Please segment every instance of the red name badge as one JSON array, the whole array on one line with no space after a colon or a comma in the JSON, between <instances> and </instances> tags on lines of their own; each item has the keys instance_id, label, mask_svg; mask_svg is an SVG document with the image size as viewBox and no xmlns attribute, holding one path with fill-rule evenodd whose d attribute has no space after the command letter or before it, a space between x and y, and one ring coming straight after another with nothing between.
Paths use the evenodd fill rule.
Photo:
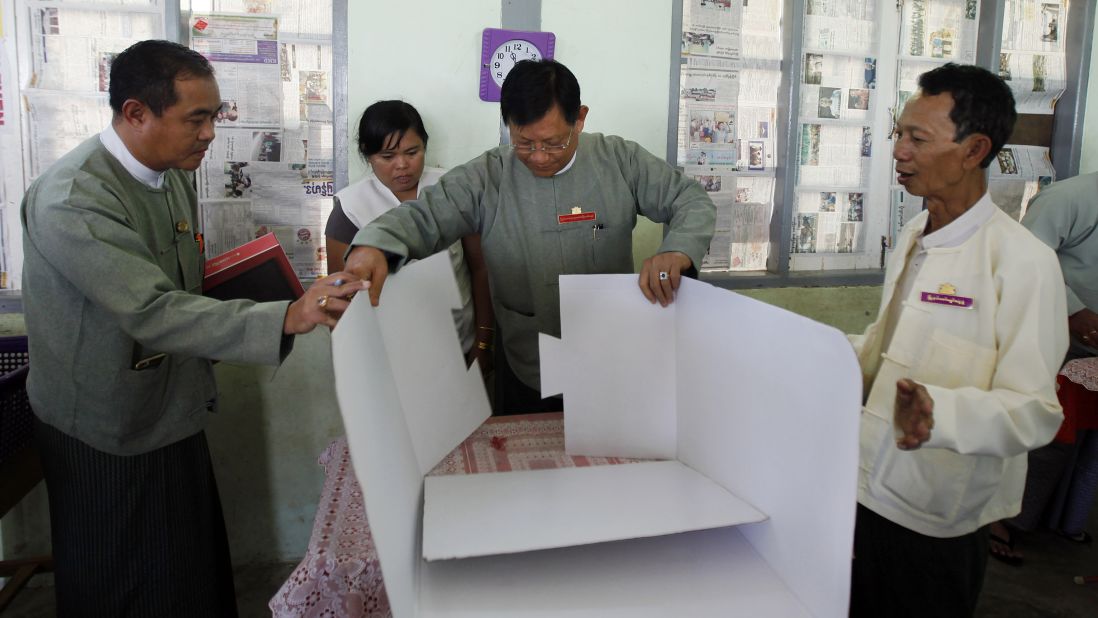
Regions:
<instances>
[{"instance_id":1,"label":"red name badge","mask_svg":"<svg viewBox=\"0 0 1098 618\"><path fill-rule=\"evenodd\" d=\"M582 212L580 213L574 213L562 215L558 215L558 224L563 224L586 221L594 221L596 218L596 212Z\"/></svg>"}]
</instances>

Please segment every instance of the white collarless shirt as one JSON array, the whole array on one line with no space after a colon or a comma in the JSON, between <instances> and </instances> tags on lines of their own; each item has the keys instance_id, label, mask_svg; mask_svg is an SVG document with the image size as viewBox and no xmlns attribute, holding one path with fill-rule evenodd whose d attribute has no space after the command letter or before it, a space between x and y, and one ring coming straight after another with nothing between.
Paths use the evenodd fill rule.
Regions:
<instances>
[{"instance_id":1,"label":"white collarless shirt","mask_svg":"<svg viewBox=\"0 0 1098 618\"><path fill-rule=\"evenodd\" d=\"M991 199L989 192L985 192L983 196L969 209L952 222L930 234L925 234L918 238L910 251L911 255L897 284L890 303L882 341L882 350L888 350L888 346L891 341L903 302L909 296L930 249L956 247L968 240L992 217L998 208Z\"/></svg>"},{"instance_id":2,"label":"white collarless shirt","mask_svg":"<svg viewBox=\"0 0 1098 618\"><path fill-rule=\"evenodd\" d=\"M164 172L157 172L139 162L130 152L111 124L99 134L100 141L110 154L115 157L134 178L152 188L157 189L161 188L163 184Z\"/></svg>"}]
</instances>

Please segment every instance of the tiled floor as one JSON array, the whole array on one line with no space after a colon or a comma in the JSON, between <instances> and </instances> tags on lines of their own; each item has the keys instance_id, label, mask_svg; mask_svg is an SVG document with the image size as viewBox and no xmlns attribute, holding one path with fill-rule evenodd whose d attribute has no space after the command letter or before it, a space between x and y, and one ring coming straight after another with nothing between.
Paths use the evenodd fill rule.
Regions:
<instances>
[{"instance_id":1,"label":"tiled floor","mask_svg":"<svg viewBox=\"0 0 1098 618\"><path fill-rule=\"evenodd\" d=\"M977 615L982 618L1098 618L1098 584L1080 585L1074 583L1073 577L1083 575L1098 575L1098 545L1080 545L1071 543L1048 530L1015 536L1015 548L1025 556L1023 565L1012 566L990 559ZM1098 506L1091 509L1088 528L1092 534L1098 535Z\"/></svg>"},{"instance_id":2,"label":"tiled floor","mask_svg":"<svg viewBox=\"0 0 1098 618\"><path fill-rule=\"evenodd\" d=\"M1098 618L1098 584L1078 585L1073 582L1073 577L1079 575L1098 575L1098 545L1082 546L1073 544L1046 530L1018 538L1018 549L1025 553L1025 563L1020 566L1009 566L990 559L981 602L976 615L981 618ZM240 614L242 618L256 618L269 615L267 603L293 570L294 564L241 567L235 572ZM47 618L55 615L51 587L40 585L23 591L3 614L3 618ZM1091 510L1089 530L1098 535L1098 507Z\"/></svg>"},{"instance_id":3,"label":"tiled floor","mask_svg":"<svg viewBox=\"0 0 1098 618\"><path fill-rule=\"evenodd\" d=\"M239 614L241 618L257 618L271 616L267 604L296 566L296 563L268 565L251 565L237 568L235 572L235 584L237 592ZM52 586L40 584L36 581L33 586L22 590L10 607L0 614L4 618L50 618L56 616ZM49 576L37 576L44 583L49 583Z\"/></svg>"}]
</instances>

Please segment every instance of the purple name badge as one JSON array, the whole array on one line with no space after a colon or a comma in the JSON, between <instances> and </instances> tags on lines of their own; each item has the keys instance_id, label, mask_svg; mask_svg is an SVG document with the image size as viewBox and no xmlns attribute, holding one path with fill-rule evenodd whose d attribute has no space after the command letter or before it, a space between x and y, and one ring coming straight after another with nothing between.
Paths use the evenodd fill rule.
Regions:
<instances>
[{"instance_id":1,"label":"purple name badge","mask_svg":"<svg viewBox=\"0 0 1098 618\"><path fill-rule=\"evenodd\" d=\"M972 308L974 302L972 298L968 297L939 293L929 292L923 291L920 297L922 302L945 305L968 309Z\"/></svg>"}]
</instances>

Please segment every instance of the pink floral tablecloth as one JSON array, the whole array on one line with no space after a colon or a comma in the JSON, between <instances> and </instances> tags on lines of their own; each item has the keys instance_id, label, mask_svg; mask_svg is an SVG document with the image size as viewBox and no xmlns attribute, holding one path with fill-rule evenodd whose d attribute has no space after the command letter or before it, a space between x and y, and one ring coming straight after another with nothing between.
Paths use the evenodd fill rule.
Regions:
<instances>
[{"instance_id":1,"label":"pink floral tablecloth","mask_svg":"<svg viewBox=\"0 0 1098 618\"><path fill-rule=\"evenodd\" d=\"M362 493L354 473L346 440L341 438L332 442L319 458L319 464L324 467L326 480L320 499L306 556L269 603L274 617L386 617L391 615L376 551L367 521ZM564 453L563 421L561 412L490 418L437 465L430 475L466 474L629 463L633 459L569 456Z\"/></svg>"},{"instance_id":2,"label":"pink floral tablecloth","mask_svg":"<svg viewBox=\"0 0 1098 618\"><path fill-rule=\"evenodd\" d=\"M1090 391L1098 391L1098 357L1089 357L1072 360L1066 363L1060 371L1060 375Z\"/></svg>"},{"instance_id":3,"label":"pink floral tablecloth","mask_svg":"<svg viewBox=\"0 0 1098 618\"><path fill-rule=\"evenodd\" d=\"M1058 397L1064 412L1064 420L1055 438L1056 441L1064 443L1074 443L1079 430L1098 429L1098 356L1071 360L1063 366L1057 379L1058 385Z\"/></svg>"}]
</instances>

